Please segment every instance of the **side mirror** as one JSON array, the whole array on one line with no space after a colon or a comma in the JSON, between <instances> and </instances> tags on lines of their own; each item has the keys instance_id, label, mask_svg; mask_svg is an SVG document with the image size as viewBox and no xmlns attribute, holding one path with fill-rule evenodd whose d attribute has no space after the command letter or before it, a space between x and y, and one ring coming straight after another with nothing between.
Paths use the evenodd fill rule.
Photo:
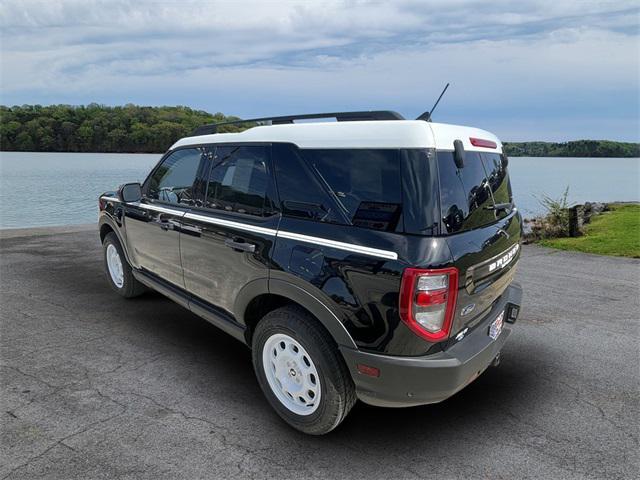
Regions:
<instances>
[{"instance_id":1,"label":"side mirror","mask_svg":"<svg viewBox=\"0 0 640 480\"><path fill-rule=\"evenodd\" d=\"M460 140L454 140L453 145L454 143L454 161L457 168L460 169L464 167L465 156L465 152L463 142Z\"/></svg>"},{"instance_id":2,"label":"side mirror","mask_svg":"<svg viewBox=\"0 0 640 480\"><path fill-rule=\"evenodd\" d=\"M501 156L501 162L503 169L506 168L507 168L509 161L508 163L508 159L507 155L503 153Z\"/></svg>"},{"instance_id":3,"label":"side mirror","mask_svg":"<svg viewBox=\"0 0 640 480\"><path fill-rule=\"evenodd\" d=\"M141 185L138 183L129 183L123 185L119 187L118 192L118 197L120 201L129 203L132 202L137 202L141 200L142 196Z\"/></svg>"}]
</instances>

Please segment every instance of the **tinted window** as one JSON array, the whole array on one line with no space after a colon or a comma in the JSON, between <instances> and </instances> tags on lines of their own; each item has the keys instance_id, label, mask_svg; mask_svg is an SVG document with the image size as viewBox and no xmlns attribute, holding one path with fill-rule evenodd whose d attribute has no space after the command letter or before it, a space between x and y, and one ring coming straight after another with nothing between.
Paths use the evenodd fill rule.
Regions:
<instances>
[{"instance_id":1,"label":"tinted window","mask_svg":"<svg viewBox=\"0 0 640 480\"><path fill-rule=\"evenodd\" d=\"M259 216L272 213L269 208L265 210L269 180L267 166L268 154L267 147L257 146L242 146L240 147L217 147L213 165L209 175L205 206L209 208Z\"/></svg>"},{"instance_id":2,"label":"tinted window","mask_svg":"<svg viewBox=\"0 0 640 480\"><path fill-rule=\"evenodd\" d=\"M401 152L402 185L403 193L403 212L404 228L407 233L426 235L437 235L440 223L439 219L438 178L435 151L424 149L406 149Z\"/></svg>"},{"instance_id":3,"label":"tinted window","mask_svg":"<svg viewBox=\"0 0 640 480\"><path fill-rule=\"evenodd\" d=\"M147 182L146 191L146 197L169 203L191 205L193 198L193 185L198 167L205 151L203 148L190 148L178 150L170 154L155 171Z\"/></svg>"},{"instance_id":4,"label":"tinted window","mask_svg":"<svg viewBox=\"0 0 640 480\"><path fill-rule=\"evenodd\" d=\"M394 231L397 227L401 211L400 151L395 150L353 149L308 150L301 150L304 157L342 206L346 215L354 225L381 230Z\"/></svg>"},{"instance_id":5,"label":"tinted window","mask_svg":"<svg viewBox=\"0 0 640 480\"><path fill-rule=\"evenodd\" d=\"M510 203L512 200L512 192L506 165L506 158L503 159L501 155L493 153L483 153L482 157L486 170L488 180L496 203Z\"/></svg>"},{"instance_id":6,"label":"tinted window","mask_svg":"<svg viewBox=\"0 0 640 480\"><path fill-rule=\"evenodd\" d=\"M494 158L488 158L486 164L483 164L483 154L476 152L466 152L464 168L458 169L455 164L452 152L437 152L440 184L441 210L446 230L450 233L480 227L495 222L497 218L496 213L491 209L493 202L491 195L493 190L497 203L509 203L510 189L507 172L498 155L495 155L498 163L494 163ZM503 211L499 214L503 216L507 214Z\"/></svg>"},{"instance_id":7,"label":"tinted window","mask_svg":"<svg viewBox=\"0 0 640 480\"><path fill-rule=\"evenodd\" d=\"M276 179L282 210L285 215L301 218L334 223L339 223L343 222L338 205L331 198L318 179L297 153L297 148L291 145L283 144L274 144L272 149Z\"/></svg>"}]
</instances>

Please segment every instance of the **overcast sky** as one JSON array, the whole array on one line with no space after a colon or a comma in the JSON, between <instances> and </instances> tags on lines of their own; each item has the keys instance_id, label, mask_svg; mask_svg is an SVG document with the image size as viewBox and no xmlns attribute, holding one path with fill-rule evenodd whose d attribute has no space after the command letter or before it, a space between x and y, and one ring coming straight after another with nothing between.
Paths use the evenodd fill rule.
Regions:
<instances>
[{"instance_id":1,"label":"overcast sky","mask_svg":"<svg viewBox=\"0 0 640 480\"><path fill-rule=\"evenodd\" d=\"M452 84L434 116L437 121L466 124L489 129L505 140L566 140L584 138L640 141L639 109L640 43L638 1L521 0L517 1L278 1L235 2L213 1L55 1L3 0L0 5L1 50L1 104L109 104L180 105L244 117L337 110L392 109L411 119L430 108L446 81Z\"/></svg>"}]
</instances>

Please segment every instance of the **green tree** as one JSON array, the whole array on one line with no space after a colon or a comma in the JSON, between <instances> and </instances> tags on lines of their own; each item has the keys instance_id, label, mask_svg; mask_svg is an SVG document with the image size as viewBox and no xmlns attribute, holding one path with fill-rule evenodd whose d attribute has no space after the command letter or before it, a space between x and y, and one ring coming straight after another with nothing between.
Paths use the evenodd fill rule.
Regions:
<instances>
[{"instance_id":1,"label":"green tree","mask_svg":"<svg viewBox=\"0 0 640 480\"><path fill-rule=\"evenodd\" d=\"M167 107L149 107L130 104L114 107L92 103L85 106L57 105L44 105L0 106L0 149L7 151L66 151L97 152L163 152L180 138L188 135L201 125L239 119L219 112L213 114L183 106ZM640 157L640 144L595 140L580 140L562 143L540 142L509 142L504 144L505 152L512 156ZM221 127L219 132L238 132L253 125L246 124Z\"/></svg>"}]
</instances>

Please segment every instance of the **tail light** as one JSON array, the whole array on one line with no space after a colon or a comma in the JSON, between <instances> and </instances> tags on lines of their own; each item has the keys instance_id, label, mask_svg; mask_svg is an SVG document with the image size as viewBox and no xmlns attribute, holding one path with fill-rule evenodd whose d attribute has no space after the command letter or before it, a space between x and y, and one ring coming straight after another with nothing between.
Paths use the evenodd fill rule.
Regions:
<instances>
[{"instance_id":1,"label":"tail light","mask_svg":"<svg viewBox=\"0 0 640 480\"><path fill-rule=\"evenodd\" d=\"M102 198L99 198L98 201L99 211L103 211L104 210L106 206L106 202L103 201Z\"/></svg>"},{"instance_id":2,"label":"tail light","mask_svg":"<svg viewBox=\"0 0 640 480\"><path fill-rule=\"evenodd\" d=\"M401 284L399 308L400 317L409 327L415 333L430 342L440 341L449 337L455 309L458 286L458 271L454 267L443 269L424 269L408 268L404 270Z\"/></svg>"}]
</instances>

